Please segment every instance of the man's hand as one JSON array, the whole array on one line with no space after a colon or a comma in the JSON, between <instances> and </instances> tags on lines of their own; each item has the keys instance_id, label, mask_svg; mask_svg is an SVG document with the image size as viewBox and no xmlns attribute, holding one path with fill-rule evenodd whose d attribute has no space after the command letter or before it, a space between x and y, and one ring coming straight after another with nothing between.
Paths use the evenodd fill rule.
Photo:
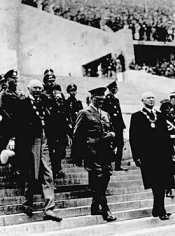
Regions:
<instances>
[{"instance_id":1,"label":"man's hand","mask_svg":"<svg viewBox=\"0 0 175 236\"><path fill-rule=\"evenodd\" d=\"M8 145L7 144L7 149L12 150L16 149L15 148L15 139L13 138L14 139L10 139Z\"/></svg>"},{"instance_id":2,"label":"man's hand","mask_svg":"<svg viewBox=\"0 0 175 236\"><path fill-rule=\"evenodd\" d=\"M113 132L109 132L105 134L103 138L104 139L108 139L114 137L115 137L115 133Z\"/></svg>"}]
</instances>

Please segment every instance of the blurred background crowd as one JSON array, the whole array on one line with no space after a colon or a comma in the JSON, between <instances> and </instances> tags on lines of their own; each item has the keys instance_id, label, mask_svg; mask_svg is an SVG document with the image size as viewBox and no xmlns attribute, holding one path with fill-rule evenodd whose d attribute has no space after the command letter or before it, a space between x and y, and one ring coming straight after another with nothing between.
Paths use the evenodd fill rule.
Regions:
<instances>
[{"instance_id":1,"label":"blurred background crowd","mask_svg":"<svg viewBox=\"0 0 175 236\"><path fill-rule=\"evenodd\" d=\"M102 30L115 32L119 30L124 28L128 28L132 30L133 40L164 41L173 41L175 37L175 1L171 0L126 0L58 0L22 0L22 4L23 3L36 7L55 15L90 26L103 29Z\"/></svg>"},{"instance_id":2,"label":"blurred background crowd","mask_svg":"<svg viewBox=\"0 0 175 236\"><path fill-rule=\"evenodd\" d=\"M133 62L130 63L130 69L135 70L144 70L149 73L156 75L163 76L171 78L175 78L175 58L173 57L169 59L170 60L164 58L161 60L157 60L156 64L155 65L151 65L147 64L139 65L133 61Z\"/></svg>"}]
</instances>

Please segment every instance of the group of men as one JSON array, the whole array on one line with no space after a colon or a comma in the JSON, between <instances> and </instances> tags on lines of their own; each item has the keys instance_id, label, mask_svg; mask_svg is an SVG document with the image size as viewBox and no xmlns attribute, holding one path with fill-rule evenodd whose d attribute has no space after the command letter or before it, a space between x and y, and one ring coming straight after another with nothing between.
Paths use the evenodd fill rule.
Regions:
<instances>
[{"instance_id":1,"label":"group of men","mask_svg":"<svg viewBox=\"0 0 175 236\"><path fill-rule=\"evenodd\" d=\"M105 98L106 87L101 87L89 91L91 94L91 102L85 109L81 110L75 124L72 149L72 156L78 166L82 165L82 160L84 160L84 166L89 175L89 183L92 193L91 215L102 215L105 221L113 221L117 218L111 214L105 194L112 172L112 168L111 163L113 159L113 154L117 135L121 142L122 132L125 126L121 119L119 123L119 114L114 113L110 115L110 102L107 101L113 95L108 94ZM155 95L151 92L145 92L142 97L143 108L131 115L131 118L129 130L129 138L133 159L137 167L140 167L144 186L147 189L151 188L153 195L153 204L152 213L153 217L158 217L162 220L168 220L172 214L165 210L165 191L175 188L174 175L174 161L173 163L174 150L171 138L169 124L162 113L154 109L155 103ZM115 122L118 124L121 130L115 129ZM110 90L110 86L115 90L113 83L107 86ZM170 96L173 101L175 98L175 94ZM115 168L118 170L118 166L116 162ZM114 143L114 147L110 145ZM119 153L121 152L119 147Z\"/></svg>"},{"instance_id":2,"label":"group of men","mask_svg":"<svg viewBox=\"0 0 175 236\"><path fill-rule=\"evenodd\" d=\"M12 69L0 77L0 151L1 153L0 158L2 163L10 162L15 170L20 174L21 183L23 187L24 193L26 199L22 206L23 211L30 217L33 215L33 197L37 190L36 188L38 182L41 184L44 197L44 220L53 220L58 222L62 220L54 211L55 204L54 187L54 179L64 177L64 173L61 165L61 160L65 157L67 144L69 139L73 139L73 143L75 137L78 121L77 117L81 109L83 112L83 106L81 101L76 99L77 87L75 84L69 84L67 87L68 98L66 100L60 85L56 83L56 77L52 69L48 69L44 72L43 79L43 84L40 80L34 79L30 80L28 84L28 94L26 95L19 91L17 86L19 76L18 71ZM103 136L110 130L114 138L118 132L117 125L111 125L112 117L121 120L120 125L118 129L121 129L120 136L123 139L122 132L125 127L121 113L119 101L114 95L117 91L111 92L110 97L106 97L106 106L104 103L104 110L109 109L110 116L106 123L106 118L102 116L95 125L94 135L96 136L99 123L104 131ZM108 183L111 170L109 165L105 170L104 178L100 176L101 185L96 189L98 182L98 176L93 170L90 175L89 180L93 195L93 201L101 197L103 208L100 212L103 216L104 220L111 221L116 220L110 213L105 195L105 191ZM108 164L115 160L115 156L111 144L117 146L117 140L112 143L109 137L104 137L103 152L98 156L99 160L104 158L104 163L106 167L106 159L110 153L112 159L109 158ZM4 150L6 150L9 142L13 143L11 148L15 156L8 160L8 156L4 154ZM115 167L116 170L122 171L121 165L122 151L121 149L119 152L120 157ZM94 203L91 211L92 215L96 214L96 203ZM96 98L96 94L92 95L90 104L93 106L93 102ZM96 102L94 107L100 108L103 103ZM91 126L85 126L81 132L86 133L86 128ZM112 87L117 87L116 82L112 82ZM74 151L75 145L72 145L72 158ZM123 140L119 148L123 149ZM83 146L78 146L77 150L81 150ZM108 148L110 140L110 148L108 153ZM111 84L108 89L111 91ZM111 104L112 98L114 103ZM83 150L84 154L87 151ZM94 122L92 117L92 123Z\"/></svg>"},{"instance_id":3,"label":"group of men","mask_svg":"<svg viewBox=\"0 0 175 236\"><path fill-rule=\"evenodd\" d=\"M90 100L88 105L84 109L81 101L76 99L77 87L74 83L67 86L67 91L70 95L66 100L60 85L56 83L56 77L52 69L49 69L44 72L43 83L35 79L29 81L27 96L18 91L17 87L18 77L18 71L14 70L10 70L4 75L0 77L0 84L1 88L0 97L0 154L1 163L4 158L2 154L11 139L15 142L13 150L15 157L12 162L15 169L20 173L23 184L24 194L26 199L22 206L23 211L30 217L33 215L33 197L36 192L36 183L41 183L44 199L44 220L51 220L59 222L62 220L54 211L55 204L54 185L54 179L65 175L62 169L61 161L65 156L68 137L72 140L71 145L71 157L74 163L78 166L84 164L84 168L88 171L89 184L92 194L91 215L102 215L103 219L108 222L115 221L116 217L111 213L107 202L106 192L112 171L112 162L115 162L115 171L123 171L128 170L121 167L124 143L123 132L125 128L125 124L123 119L119 100L116 96L118 89L117 82L114 81L105 87L100 87L90 90ZM174 188L174 169L172 157L174 153L171 137L165 116L154 109L155 101L154 93L147 92L142 95L143 109L132 114L129 132L129 137L133 158L137 166L141 168L144 187L152 189L154 201L153 206L152 215L163 220L169 219L171 213L167 213L165 209L164 199L166 190ZM108 89L108 95L105 94ZM175 95L170 97L174 99Z\"/></svg>"}]
</instances>

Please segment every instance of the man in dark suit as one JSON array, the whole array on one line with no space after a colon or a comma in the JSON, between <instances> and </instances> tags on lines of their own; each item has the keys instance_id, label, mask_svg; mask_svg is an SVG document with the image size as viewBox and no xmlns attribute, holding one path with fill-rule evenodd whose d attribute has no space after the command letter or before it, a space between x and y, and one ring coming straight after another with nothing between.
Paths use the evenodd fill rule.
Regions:
<instances>
[{"instance_id":1,"label":"man in dark suit","mask_svg":"<svg viewBox=\"0 0 175 236\"><path fill-rule=\"evenodd\" d=\"M123 153L124 141L123 132L126 127L123 119L121 110L120 103L119 99L115 96L117 94L118 90L118 86L116 81L114 81L107 86L107 87L109 91L109 94L106 95L106 98L103 105L103 109L107 112L109 113L110 117L115 133L115 140L114 145L117 146L117 151L115 157L115 170L118 171L124 171L128 170L126 168L122 168L121 165Z\"/></svg>"},{"instance_id":2,"label":"man in dark suit","mask_svg":"<svg viewBox=\"0 0 175 236\"><path fill-rule=\"evenodd\" d=\"M111 162L112 151L111 147L111 143L115 134L112 130L110 121L109 120L109 115L101 109L105 97L104 95L106 88L102 87L88 91L91 93L91 102L89 106L82 110L80 112L75 125L73 137L72 152L72 157L75 162L79 167L83 158L84 160L84 168L88 171L89 177L89 184L92 191L91 215L102 215L104 220L109 221L107 222L117 220L111 213L108 206L106 197L105 193L109 182L112 171Z\"/></svg>"},{"instance_id":3,"label":"man in dark suit","mask_svg":"<svg viewBox=\"0 0 175 236\"><path fill-rule=\"evenodd\" d=\"M26 214L31 217L33 209L33 198L36 191L36 182L41 184L45 202L44 207L44 215L43 219L46 220L61 221L62 219L56 215L54 211L55 203L53 176L49 152L48 140L49 128L50 117L50 113L48 109L44 100L43 101L41 95L43 88L42 83L38 80L31 80L28 86L29 96L24 99L21 103L18 110L17 115L16 125L18 129L16 136L15 145L15 152L20 164L20 172L25 183L25 187L24 191L26 199L23 205L23 209Z\"/></svg>"},{"instance_id":4,"label":"man in dark suit","mask_svg":"<svg viewBox=\"0 0 175 236\"><path fill-rule=\"evenodd\" d=\"M141 168L143 182L145 189L151 188L153 193L153 205L152 214L154 217L158 217L162 220L168 220L171 214L166 212L165 207L164 201L165 193L165 189L174 188L173 164L172 161L173 147L172 147L165 119L162 114L154 109L155 101L155 95L151 92L147 92L142 95L143 109L139 111L132 114L129 132L129 137L133 158L137 166Z\"/></svg>"}]
</instances>

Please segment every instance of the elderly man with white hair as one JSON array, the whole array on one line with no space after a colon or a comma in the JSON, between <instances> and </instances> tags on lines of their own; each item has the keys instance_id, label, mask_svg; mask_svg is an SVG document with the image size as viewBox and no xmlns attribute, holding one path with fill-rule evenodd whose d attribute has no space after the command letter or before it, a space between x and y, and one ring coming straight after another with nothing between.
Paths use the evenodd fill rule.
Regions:
<instances>
[{"instance_id":1,"label":"elderly man with white hair","mask_svg":"<svg viewBox=\"0 0 175 236\"><path fill-rule=\"evenodd\" d=\"M136 166L140 167L143 181L144 188L147 189L151 188L153 195L153 206L152 213L153 217L158 217L162 220L168 220L171 214L166 212L165 207L164 199L165 195L165 189L174 188L175 184L174 185L173 167L172 158L173 150L167 128L166 121L160 112L159 112L154 109L155 103L155 95L151 92L145 92L142 96L143 109L132 114L131 119L129 133L129 137L133 158L135 162Z\"/></svg>"},{"instance_id":2,"label":"elderly man with white hair","mask_svg":"<svg viewBox=\"0 0 175 236\"><path fill-rule=\"evenodd\" d=\"M49 153L48 141L47 136L49 131L48 129L49 125L50 114L41 96L43 89L42 83L38 80L31 80L28 85L29 94L21 103L17 118L18 122L18 133L16 134L15 151L20 164L20 171L25 182L25 186L24 191L26 199L23 205L23 210L30 218L33 213L33 197L37 190L36 184L37 182L41 183L44 197L44 215L43 219L46 220L61 221L62 219L55 214L54 210L55 204L54 200L55 200L53 179L53 175L51 165Z\"/></svg>"}]
</instances>

